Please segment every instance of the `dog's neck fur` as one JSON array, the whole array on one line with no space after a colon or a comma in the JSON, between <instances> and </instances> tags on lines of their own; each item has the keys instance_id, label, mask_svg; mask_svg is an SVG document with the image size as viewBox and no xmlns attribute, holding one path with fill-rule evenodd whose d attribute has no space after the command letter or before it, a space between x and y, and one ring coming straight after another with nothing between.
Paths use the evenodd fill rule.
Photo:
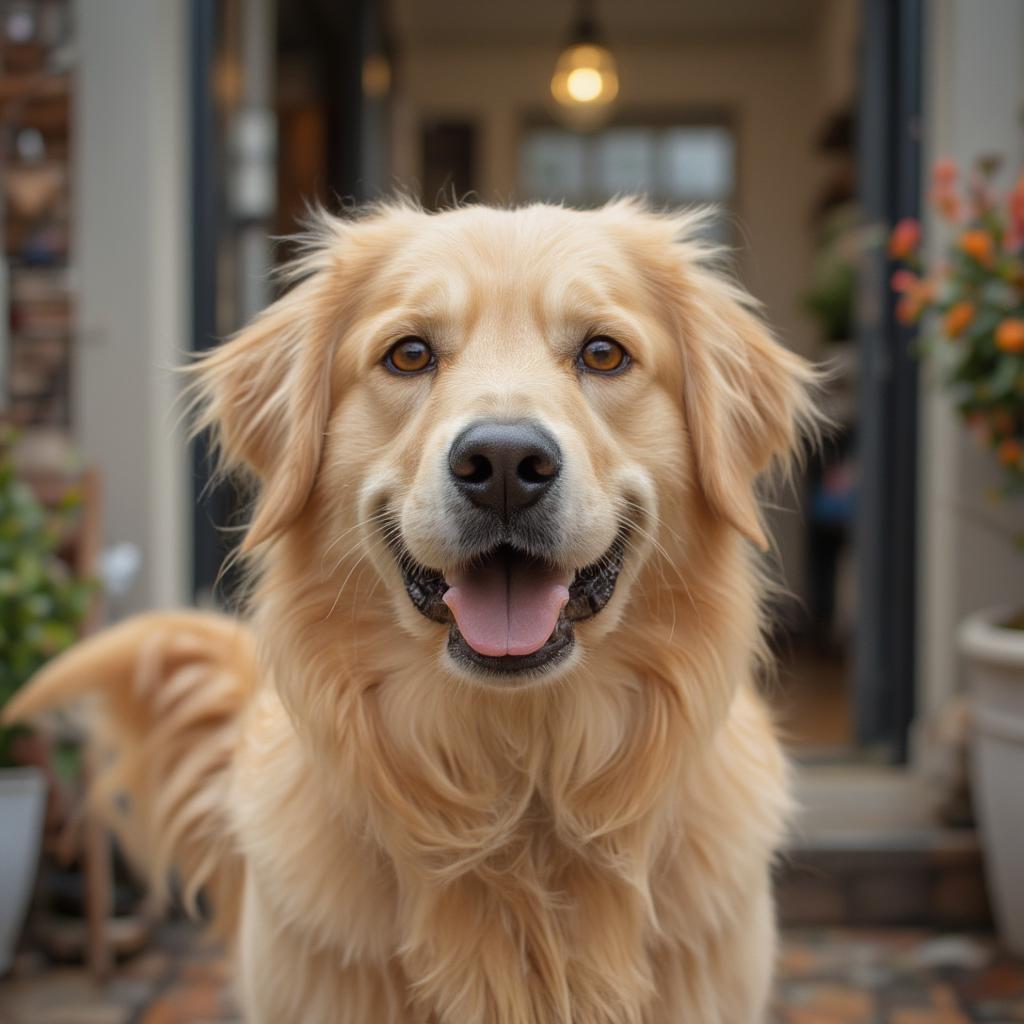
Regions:
<instances>
[{"instance_id":1,"label":"dog's neck fur","mask_svg":"<svg viewBox=\"0 0 1024 1024\"><path fill-rule=\"evenodd\" d=\"M694 566L682 606L693 613L681 617L667 584L665 568L653 560L633 587L645 611L634 623L627 614L609 639L567 678L551 684L506 693L457 681L436 668L436 652L417 642L396 643L393 608L378 586L375 599L361 602L358 594L338 596L321 583L294 579L287 556L273 560L256 595L256 627L266 661L283 701L310 749L332 761L342 751L356 777L365 777L366 819L390 854L415 860L428 875L449 879L507 854L522 824L545 822L565 848L602 860L638 881L642 865L625 856L617 836L643 829L667 791L678 785L680 772L713 741L739 686L749 679L758 652L749 648L750 622L735 614L738 595L746 591L749 617L757 619L754 570L740 544L729 547L728 566ZM714 678L694 678L693 665L715 665ZM372 759L374 771L359 771L362 756ZM324 615L309 614L310 603L324 607ZM729 581L711 589L703 580Z\"/></svg>"},{"instance_id":2,"label":"dog's neck fur","mask_svg":"<svg viewBox=\"0 0 1024 1024\"><path fill-rule=\"evenodd\" d=\"M685 867L694 857L744 873L763 870L765 852L777 839L778 807L743 797L762 767L724 753L736 744L719 742L738 695L746 691L756 655L748 639L756 634L755 570L737 543L724 565L694 565L685 600L667 600L665 567L653 562L635 584L633 596L645 613L625 617L607 641L572 674L552 685L502 693L446 678L433 651L414 640L398 644L391 601L382 593L372 601L345 594L329 615L336 591L309 579L286 554L268 564L253 605L264 670L291 716L296 746L309 757L302 785L322 794L323 818L340 844L369 844L355 855L364 863L379 862L394 896L394 940L414 998L425 1007L447 1006L450 1020L627 1022L641 1024L661 985L657 953L665 927L664 891L687 907L687 929L720 927L722 913L689 881ZM755 842L746 850L720 848L704 823L724 806L739 806ZM342 931L324 941L346 942ZM693 612L672 616L671 605Z\"/></svg>"}]
</instances>

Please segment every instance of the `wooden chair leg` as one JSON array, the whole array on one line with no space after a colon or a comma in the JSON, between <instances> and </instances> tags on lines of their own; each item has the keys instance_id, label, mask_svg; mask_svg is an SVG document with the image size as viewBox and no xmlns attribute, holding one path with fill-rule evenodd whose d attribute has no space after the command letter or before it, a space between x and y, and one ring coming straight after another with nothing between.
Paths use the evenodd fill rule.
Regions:
<instances>
[{"instance_id":1,"label":"wooden chair leg","mask_svg":"<svg viewBox=\"0 0 1024 1024\"><path fill-rule=\"evenodd\" d=\"M83 855L85 875L86 958L89 969L96 980L105 980L111 972L113 960L108 927L112 908L112 863L110 837L105 826L94 813L87 811L83 825ZM92 767L87 754L85 768L87 785L91 780Z\"/></svg>"}]
</instances>

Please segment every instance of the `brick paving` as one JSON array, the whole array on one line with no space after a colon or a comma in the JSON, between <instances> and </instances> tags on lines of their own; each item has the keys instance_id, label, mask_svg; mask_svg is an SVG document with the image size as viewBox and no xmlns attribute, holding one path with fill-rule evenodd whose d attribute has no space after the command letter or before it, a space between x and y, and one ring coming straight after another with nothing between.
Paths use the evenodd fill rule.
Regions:
<instances>
[{"instance_id":1,"label":"brick paving","mask_svg":"<svg viewBox=\"0 0 1024 1024\"><path fill-rule=\"evenodd\" d=\"M780 965L777 1004L773 1024L1013 1024L1024 1021L1024 964L1000 953L991 938L902 930L869 931L826 929L787 931Z\"/></svg>"},{"instance_id":2,"label":"brick paving","mask_svg":"<svg viewBox=\"0 0 1024 1024\"><path fill-rule=\"evenodd\" d=\"M800 929L786 932L773 1024L1024 1024L1024 964L1001 954L990 937L953 935L907 930ZM239 1019L232 1005L225 963L216 951L204 946L190 927L176 924L163 930L158 945L119 966L110 983L97 987L81 968L48 966L23 956L12 975L0 982L0 1024L237 1024Z\"/></svg>"}]
</instances>

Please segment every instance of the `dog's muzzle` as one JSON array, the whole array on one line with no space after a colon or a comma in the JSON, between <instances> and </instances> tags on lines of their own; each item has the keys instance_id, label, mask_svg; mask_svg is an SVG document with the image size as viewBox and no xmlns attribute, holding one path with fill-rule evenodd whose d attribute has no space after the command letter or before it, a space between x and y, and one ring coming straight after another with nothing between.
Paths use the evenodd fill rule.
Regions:
<instances>
[{"instance_id":1,"label":"dog's muzzle","mask_svg":"<svg viewBox=\"0 0 1024 1024\"><path fill-rule=\"evenodd\" d=\"M565 658L575 643L574 624L599 612L610 601L623 561L628 533L623 529L598 563L580 567L567 565L559 550L561 499L562 450L550 432L533 420L473 422L456 437L448 453L450 496L447 512L458 533L461 553L458 563L443 570L416 565L399 541L395 541L396 554L412 604L426 617L449 625L449 653L457 661L489 675L535 675Z\"/></svg>"}]
</instances>

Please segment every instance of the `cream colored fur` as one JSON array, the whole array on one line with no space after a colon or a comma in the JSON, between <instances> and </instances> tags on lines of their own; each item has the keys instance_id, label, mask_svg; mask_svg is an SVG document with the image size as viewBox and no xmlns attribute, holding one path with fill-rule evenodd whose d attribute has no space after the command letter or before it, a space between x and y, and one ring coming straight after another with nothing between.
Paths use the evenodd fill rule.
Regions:
<instances>
[{"instance_id":1,"label":"cream colored fur","mask_svg":"<svg viewBox=\"0 0 1024 1024\"><path fill-rule=\"evenodd\" d=\"M513 211L473 207L430 216L404 205L381 208L354 222L322 218L294 274L300 283L245 331L201 362L194 373L202 421L217 431L226 467L252 474L260 490L246 546L253 585L247 628L206 615L151 615L118 627L58 658L7 710L22 718L91 689L102 693L120 757L103 791L128 790L134 799L117 825L160 884L172 862L190 890L204 889L235 956L237 987L249 1021L360 1024L754 1024L764 1017L776 950L770 874L789 810L786 764L753 683L762 661L762 576L752 544L765 544L753 485L775 459L788 460L810 418L808 367L772 341L743 294L712 269L714 254L694 239L697 221L620 203L590 213L540 206ZM601 554L621 520L633 525L624 571L609 607L577 628L578 654L550 681L502 689L470 680L445 658L445 630L413 610L382 532L398 529L417 560L438 566L449 542L439 504L441 454L466 417L492 411L543 418L564 445L573 500L564 528L566 548L581 566ZM636 365L618 379L580 380L571 358L589 332L612 333L632 351ZM403 333L430 336L440 362L432 379L394 379L378 364L388 344Z\"/></svg>"}]
</instances>

